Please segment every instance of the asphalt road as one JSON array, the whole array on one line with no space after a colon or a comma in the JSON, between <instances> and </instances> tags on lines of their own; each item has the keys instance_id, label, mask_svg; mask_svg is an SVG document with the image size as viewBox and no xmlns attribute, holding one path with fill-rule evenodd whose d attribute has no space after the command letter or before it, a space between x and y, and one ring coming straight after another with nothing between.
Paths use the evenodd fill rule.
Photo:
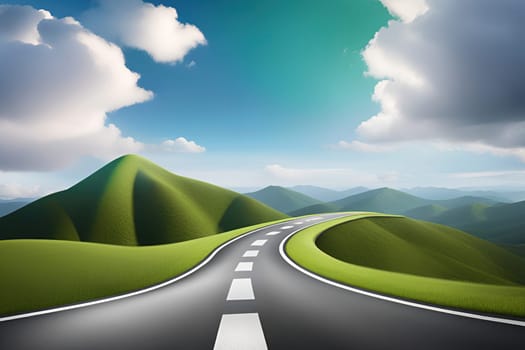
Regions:
<instances>
[{"instance_id":1,"label":"asphalt road","mask_svg":"<svg viewBox=\"0 0 525 350\"><path fill-rule=\"evenodd\" d=\"M301 273L286 263L279 254L279 244L289 233L314 222L293 220L288 223L273 225L237 241L219 252L211 262L193 274L169 286L144 294L120 300L88 307L0 323L0 349L91 349L230 349L502 349L525 349L525 328L424 310L369 297L325 284ZM324 221L337 215L322 215Z\"/></svg>"}]
</instances>

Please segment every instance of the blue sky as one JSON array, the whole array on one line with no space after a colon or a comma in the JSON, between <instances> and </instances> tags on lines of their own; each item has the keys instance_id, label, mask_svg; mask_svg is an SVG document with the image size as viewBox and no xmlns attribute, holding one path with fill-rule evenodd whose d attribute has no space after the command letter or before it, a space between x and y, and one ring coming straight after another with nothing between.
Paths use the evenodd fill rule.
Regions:
<instances>
[{"instance_id":1,"label":"blue sky","mask_svg":"<svg viewBox=\"0 0 525 350\"><path fill-rule=\"evenodd\" d=\"M525 110L521 80L523 51L514 43L523 27L513 14L525 9L518 1L486 2L477 7L474 1L455 2L426 0L290 1L132 1L17 1L3 7L5 27L0 26L0 101L10 101L0 113L0 136L6 135L0 143L0 198L35 196L66 188L118 155L136 152L175 172L228 187L260 187L271 184L286 185L309 184L334 188L435 186L458 187L525 187ZM49 72L19 75L36 65ZM95 40L77 42L79 33ZM505 32L490 31L503 25ZM86 55L74 55L87 47ZM32 6L22 11L16 5ZM44 45L53 51L48 57ZM75 24L62 18L73 17ZM493 69L500 64L506 69Z\"/></svg>"}]
</instances>

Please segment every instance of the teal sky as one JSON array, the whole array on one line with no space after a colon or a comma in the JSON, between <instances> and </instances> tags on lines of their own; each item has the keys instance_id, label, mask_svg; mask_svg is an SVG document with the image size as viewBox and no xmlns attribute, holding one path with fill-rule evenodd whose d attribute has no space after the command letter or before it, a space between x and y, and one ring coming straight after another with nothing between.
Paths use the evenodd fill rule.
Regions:
<instances>
[{"instance_id":1,"label":"teal sky","mask_svg":"<svg viewBox=\"0 0 525 350\"><path fill-rule=\"evenodd\" d=\"M361 53L376 32L394 18L380 2L373 0L289 1L203 0L151 1L176 8L181 22L194 24L205 36L207 43L190 50L181 63L157 63L144 51L122 45L127 68L142 75L137 85L154 93L154 99L109 112L107 122L116 125L124 136L129 136L147 145L157 145L166 140L183 137L206 148L203 153L169 153L146 147L139 153L177 173L229 187L260 187L272 184L288 185L309 184L335 188L347 188L362 185L371 187L460 186L490 187L499 186L524 187L523 162L514 157L469 152L462 149L445 150L425 142L411 142L387 152L363 152L334 148L338 142L359 139L356 130L361 123L379 112L380 106L371 99L377 79L365 75L367 68ZM0 182L7 188L30 189L39 194L69 186L106 162L104 158L80 155L74 161L55 169L11 170L0 172ZM49 0L16 0L8 3L28 5L48 10L55 17L71 16L83 23L84 13L97 5L96 1L61 2Z\"/></svg>"}]
</instances>

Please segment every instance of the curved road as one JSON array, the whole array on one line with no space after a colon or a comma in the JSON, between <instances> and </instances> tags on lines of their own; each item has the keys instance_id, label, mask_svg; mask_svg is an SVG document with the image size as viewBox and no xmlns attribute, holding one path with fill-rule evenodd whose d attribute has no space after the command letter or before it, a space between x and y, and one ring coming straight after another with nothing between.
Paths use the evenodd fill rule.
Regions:
<instances>
[{"instance_id":1,"label":"curved road","mask_svg":"<svg viewBox=\"0 0 525 350\"><path fill-rule=\"evenodd\" d=\"M222 249L211 262L193 274L169 286L137 296L83 308L16 320L0 322L0 349L204 349L447 349L525 349L525 328L521 327L462 317L416 308L368 297L322 283L297 271L285 262L279 254L279 244L289 233L316 222L297 220L270 226L249 235ZM318 222L341 216L334 214L318 216Z\"/></svg>"}]
</instances>

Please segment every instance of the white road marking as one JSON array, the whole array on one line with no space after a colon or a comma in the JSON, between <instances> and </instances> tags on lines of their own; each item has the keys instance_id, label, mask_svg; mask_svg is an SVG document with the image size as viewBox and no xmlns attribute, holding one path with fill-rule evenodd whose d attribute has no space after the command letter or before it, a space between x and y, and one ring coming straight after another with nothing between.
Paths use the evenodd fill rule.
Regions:
<instances>
[{"instance_id":1,"label":"white road marking","mask_svg":"<svg viewBox=\"0 0 525 350\"><path fill-rule=\"evenodd\" d=\"M281 229L289 229L295 227L291 225L289 225L281 227Z\"/></svg>"},{"instance_id":2,"label":"white road marking","mask_svg":"<svg viewBox=\"0 0 525 350\"><path fill-rule=\"evenodd\" d=\"M265 240L257 240L252 243L251 246L262 246L267 242L266 238Z\"/></svg>"},{"instance_id":3,"label":"white road marking","mask_svg":"<svg viewBox=\"0 0 525 350\"><path fill-rule=\"evenodd\" d=\"M238 279L233 279L226 300L230 301L233 300L254 300L255 298L252 285L250 278L240 278Z\"/></svg>"},{"instance_id":4,"label":"white road marking","mask_svg":"<svg viewBox=\"0 0 525 350\"><path fill-rule=\"evenodd\" d=\"M267 346L259 317L257 313L247 313L243 314L224 314L221 319L214 347L214 350L242 350L246 349L261 350L268 350Z\"/></svg>"},{"instance_id":5,"label":"white road marking","mask_svg":"<svg viewBox=\"0 0 525 350\"><path fill-rule=\"evenodd\" d=\"M279 252L282 258L291 266L304 274L321 282L343 289L360 294L379 299L408 306L413 307L459 316L488 321L525 327L525 321L489 316L481 315L468 312L454 310L433 306L427 305L386 296L362 290L335 282L309 271L301 267L289 258L285 251L285 246L288 240L296 233L303 229L303 228L292 232L282 240L279 246Z\"/></svg>"},{"instance_id":6,"label":"white road marking","mask_svg":"<svg viewBox=\"0 0 525 350\"><path fill-rule=\"evenodd\" d=\"M311 221L321 220L323 218L319 217L312 217L314 218L309 218L304 221L310 222Z\"/></svg>"},{"instance_id":7,"label":"white road marking","mask_svg":"<svg viewBox=\"0 0 525 350\"><path fill-rule=\"evenodd\" d=\"M235 272L250 271L252 271L253 267L253 262L239 262L236 268L235 267Z\"/></svg>"},{"instance_id":8,"label":"white road marking","mask_svg":"<svg viewBox=\"0 0 525 350\"><path fill-rule=\"evenodd\" d=\"M299 222L294 222L295 225L300 225L304 223L301 221L297 221Z\"/></svg>"},{"instance_id":9,"label":"white road marking","mask_svg":"<svg viewBox=\"0 0 525 350\"><path fill-rule=\"evenodd\" d=\"M257 257L259 252L259 250L247 250L243 255L242 257Z\"/></svg>"},{"instance_id":10,"label":"white road marking","mask_svg":"<svg viewBox=\"0 0 525 350\"><path fill-rule=\"evenodd\" d=\"M276 235L282 233L279 231L273 231L266 233L267 236L271 236Z\"/></svg>"}]
</instances>

